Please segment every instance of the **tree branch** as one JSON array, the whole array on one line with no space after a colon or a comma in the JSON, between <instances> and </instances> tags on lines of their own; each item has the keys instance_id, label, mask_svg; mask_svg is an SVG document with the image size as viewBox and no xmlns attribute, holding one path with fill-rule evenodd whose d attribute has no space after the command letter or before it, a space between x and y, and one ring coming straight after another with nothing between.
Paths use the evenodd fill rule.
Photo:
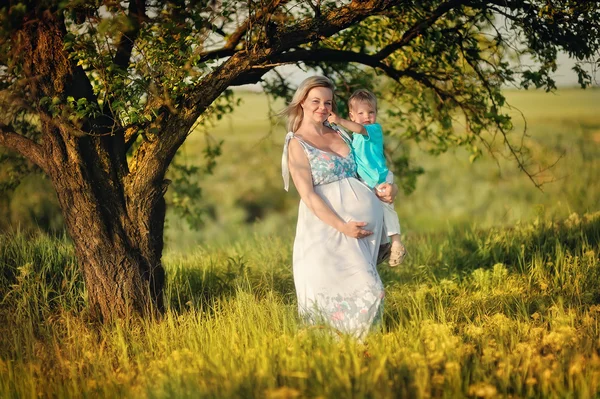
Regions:
<instances>
[{"instance_id":1,"label":"tree branch","mask_svg":"<svg viewBox=\"0 0 600 399\"><path fill-rule=\"evenodd\" d=\"M43 154L42 146L36 143L32 140L16 132L12 127L13 126L6 125L0 122L0 146L2 146L17 152L46 172L47 171L46 160Z\"/></svg>"},{"instance_id":2,"label":"tree branch","mask_svg":"<svg viewBox=\"0 0 600 399\"><path fill-rule=\"evenodd\" d=\"M289 27L285 26L278 26L272 29L271 40L269 43L273 52L278 53L303 44L318 41L326 37L329 37L352 25L362 21L370 16L379 15L395 6L401 5L399 1L387 0L371 0L369 1L353 1L348 5L336 8L329 9L318 18L309 17Z\"/></svg>"},{"instance_id":3,"label":"tree branch","mask_svg":"<svg viewBox=\"0 0 600 399\"><path fill-rule=\"evenodd\" d=\"M480 3L481 6L489 6L489 3L500 7L509 9L513 11L518 10L528 11L530 12L537 13L538 11L531 2L518 2L507 0L486 0Z\"/></svg>"},{"instance_id":4,"label":"tree branch","mask_svg":"<svg viewBox=\"0 0 600 399\"><path fill-rule=\"evenodd\" d=\"M220 27L215 25L215 24L205 20L201 22L202 26L210 30L211 31L216 33L225 38L228 34L223 30L223 26Z\"/></svg>"},{"instance_id":5,"label":"tree branch","mask_svg":"<svg viewBox=\"0 0 600 399\"><path fill-rule=\"evenodd\" d=\"M363 53L358 53L350 51L329 49L316 49L312 50L297 50L292 52L288 52L275 57L275 61L283 63L328 61L329 62L355 62L381 70L391 78L397 81L404 77L410 78L423 84L428 87L433 89L444 99L448 97L445 92L443 92L429 79L427 75L410 69L399 70L392 67L383 62L375 55L371 55Z\"/></svg>"},{"instance_id":6,"label":"tree branch","mask_svg":"<svg viewBox=\"0 0 600 399\"><path fill-rule=\"evenodd\" d=\"M198 63L206 62L206 61L229 57L235 54L237 51L233 49L229 49L224 47L218 49L207 51L199 54L199 58Z\"/></svg>"},{"instance_id":7,"label":"tree branch","mask_svg":"<svg viewBox=\"0 0 600 399\"><path fill-rule=\"evenodd\" d=\"M464 5L468 5L468 2L457 0L450 0L449 2L443 3L437 8L427 17L411 27L405 32L400 40L389 45L380 50L375 56L380 59L384 59L397 50L408 44L416 37L422 33L431 26L445 14L453 9Z\"/></svg>"},{"instance_id":8,"label":"tree branch","mask_svg":"<svg viewBox=\"0 0 600 399\"><path fill-rule=\"evenodd\" d=\"M145 10L146 4L145 0L130 0L129 5L129 19L133 24L133 28L131 31L122 33L114 59L114 63L123 69L127 68L131 55L135 40L139 34L142 19L145 18Z\"/></svg>"},{"instance_id":9,"label":"tree branch","mask_svg":"<svg viewBox=\"0 0 600 399\"><path fill-rule=\"evenodd\" d=\"M289 49L330 36L372 15L376 15L396 5L398 1L386 0L354 1L350 4L336 9L331 9L317 20L313 18L307 18L292 26L275 26L271 29L268 43L262 43L262 47L254 50L255 57L258 61L261 52L266 56L264 60ZM233 56L243 51L234 49L229 42L221 48L208 51L200 54L199 62L203 62ZM258 66L248 67L246 72L256 76L256 71L250 71ZM234 80L248 82L246 78L240 76ZM282 4L284 0L278 1L278 5ZM201 87L204 80L197 86ZM277 65L273 65L270 69Z\"/></svg>"},{"instance_id":10,"label":"tree branch","mask_svg":"<svg viewBox=\"0 0 600 399\"><path fill-rule=\"evenodd\" d=\"M224 90L231 85L260 79L263 74L278 64L272 61L289 49L305 44L321 40L334 34L373 15L379 15L400 4L398 0L369 0L367 1L353 1L347 5L324 11L318 19L308 17L291 26L275 25L270 27L268 36L269 40L258 43L249 51L242 49L234 51L224 48L206 54L204 59L222 54L230 54L229 58L207 75L188 91L177 114L166 115L162 123L162 132L141 144L135 153L131 168L130 178L134 180L132 185L143 191L146 186L155 184L164 179L167 167L178 149L184 141L196 120ZM400 73L382 63L379 66L392 76ZM367 65L374 62L371 58L365 59Z\"/></svg>"},{"instance_id":11,"label":"tree branch","mask_svg":"<svg viewBox=\"0 0 600 399\"><path fill-rule=\"evenodd\" d=\"M199 59L199 63L231 56L237 52L235 49L238 44L251 25L253 23L265 17L269 17L279 6L288 2L290 0L274 0L271 4L258 11L252 16L247 19L237 28L235 32L231 34L229 38L223 47L201 53Z\"/></svg>"},{"instance_id":12,"label":"tree branch","mask_svg":"<svg viewBox=\"0 0 600 399\"><path fill-rule=\"evenodd\" d=\"M498 121L494 120L494 124L498 130L502 134L504 143L509 150L512 156L516 161L519 169L524 172L531 182L541 191L543 183L536 181L535 176L547 169L545 169L533 174L529 171L525 162L520 155L520 149L515 149L514 147L508 138L508 133ZM489 81L481 70L476 60L472 59L461 45L460 48L463 57L476 74L488 94L490 100L495 108L495 112L499 112L500 107L497 103Z\"/></svg>"},{"instance_id":13,"label":"tree branch","mask_svg":"<svg viewBox=\"0 0 600 399\"><path fill-rule=\"evenodd\" d=\"M223 48L231 50L235 48L242 38L246 33L253 23L265 17L269 17L279 6L285 4L290 0L273 0L270 4L259 10L252 16L246 19L238 28L229 38Z\"/></svg>"}]
</instances>

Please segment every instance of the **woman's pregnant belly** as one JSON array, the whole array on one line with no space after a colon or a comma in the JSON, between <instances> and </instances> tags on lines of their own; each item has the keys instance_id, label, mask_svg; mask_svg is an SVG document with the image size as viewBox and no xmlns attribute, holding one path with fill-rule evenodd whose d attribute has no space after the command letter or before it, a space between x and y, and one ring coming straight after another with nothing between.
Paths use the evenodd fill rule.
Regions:
<instances>
[{"instance_id":1,"label":"woman's pregnant belly","mask_svg":"<svg viewBox=\"0 0 600 399\"><path fill-rule=\"evenodd\" d=\"M366 222L365 230L372 231L372 235L358 239L347 236L321 221L305 206L300 205L299 220L294 251L294 274L296 281L305 281L314 290L325 290L332 295L342 294L337 290L352 292L363 289L365 285L380 284L374 267L381 238L383 222L383 211L381 202L369 188L355 178L347 178L331 183L315 186L315 191L340 218L346 221Z\"/></svg>"},{"instance_id":2,"label":"woman's pregnant belly","mask_svg":"<svg viewBox=\"0 0 600 399\"><path fill-rule=\"evenodd\" d=\"M368 224L363 229L374 231L381 227L383 216L381 202L369 188L358 180L354 178L347 178L339 181L315 187L315 192L320 195L327 204L346 222L350 221L365 222Z\"/></svg>"}]
</instances>

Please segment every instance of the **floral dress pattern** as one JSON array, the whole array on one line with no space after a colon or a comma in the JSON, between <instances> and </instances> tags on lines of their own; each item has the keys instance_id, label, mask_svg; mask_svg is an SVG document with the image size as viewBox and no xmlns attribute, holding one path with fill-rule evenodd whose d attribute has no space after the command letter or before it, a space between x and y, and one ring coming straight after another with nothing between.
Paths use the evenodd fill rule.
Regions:
<instances>
[{"instance_id":1,"label":"floral dress pattern","mask_svg":"<svg viewBox=\"0 0 600 399\"><path fill-rule=\"evenodd\" d=\"M382 283L376 269L377 255L383 232L383 214L381 202L374 194L370 188L356 178L356 165L352 151L345 157L316 148L289 132L285 141L282 162L284 185L288 189L288 144L291 139L297 139L309 160L314 189L330 208L346 221L358 221L367 222L365 229L373 231L372 235L359 239L346 236L320 220L304 203L300 201L293 255L293 270L299 313L302 319L310 324L325 323L345 333L361 338L379 321L382 312L384 292ZM349 137L338 131L341 137L349 144Z\"/></svg>"}]
</instances>

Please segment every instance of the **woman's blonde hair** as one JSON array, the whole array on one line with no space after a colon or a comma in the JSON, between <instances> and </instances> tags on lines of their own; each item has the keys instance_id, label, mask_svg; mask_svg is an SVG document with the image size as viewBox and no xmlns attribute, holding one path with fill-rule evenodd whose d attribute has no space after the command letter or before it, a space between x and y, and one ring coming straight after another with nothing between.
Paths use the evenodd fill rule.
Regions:
<instances>
[{"instance_id":1,"label":"woman's blonde hair","mask_svg":"<svg viewBox=\"0 0 600 399\"><path fill-rule=\"evenodd\" d=\"M335 98L335 85L330 79L324 76L313 76L304 80L299 86L294 94L292 100L287 107L282 110L279 115L287 117L287 130L290 132L295 132L299 127L303 119L303 111L301 104L306 98L308 94L313 88L322 87L329 88L332 92L332 108L335 113L337 110Z\"/></svg>"}]
</instances>

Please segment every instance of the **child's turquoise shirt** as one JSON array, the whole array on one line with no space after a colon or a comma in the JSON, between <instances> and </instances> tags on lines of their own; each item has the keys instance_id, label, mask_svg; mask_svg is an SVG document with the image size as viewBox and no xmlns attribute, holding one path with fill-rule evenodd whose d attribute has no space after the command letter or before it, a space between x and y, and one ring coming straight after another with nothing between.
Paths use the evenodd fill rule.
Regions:
<instances>
[{"instance_id":1,"label":"child's turquoise shirt","mask_svg":"<svg viewBox=\"0 0 600 399\"><path fill-rule=\"evenodd\" d=\"M359 176L369 187L373 188L380 184L385 182L388 172L384 153L383 138L383 132L380 124L376 123L364 126L367 132L367 136L356 133L353 134L353 138L352 145L357 164L357 172Z\"/></svg>"}]
</instances>

